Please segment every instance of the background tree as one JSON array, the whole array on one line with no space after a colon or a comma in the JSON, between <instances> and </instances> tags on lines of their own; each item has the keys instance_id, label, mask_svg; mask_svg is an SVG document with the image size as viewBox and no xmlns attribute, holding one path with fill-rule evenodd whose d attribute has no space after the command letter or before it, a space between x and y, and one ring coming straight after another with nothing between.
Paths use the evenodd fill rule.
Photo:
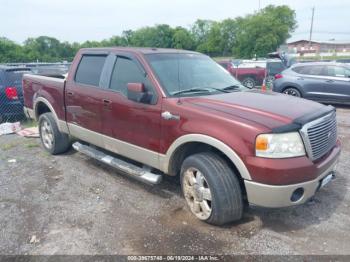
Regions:
<instances>
[{"instance_id":1,"label":"background tree","mask_svg":"<svg viewBox=\"0 0 350 262\"><path fill-rule=\"evenodd\" d=\"M277 6L277 7L270 5L254 15L249 15L243 18L236 19L237 23L236 39L234 40L233 54L237 57L251 58L255 56L266 56L267 53L274 51L290 37L290 34L296 29L295 11L291 10L288 6Z\"/></svg>"},{"instance_id":2,"label":"background tree","mask_svg":"<svg viewBox=\"0 0 350 262\"><path fill-rule=\"evenodd\" d=\"M180 49L193 50L195 47L195 42L193 37L191 33L186 29L182 27L177 27L174 29L172 47L175 48Z\"/></svg>"},{"instance_id":3,"label":"background tree","mask_svg":"<svg viewBox=\"0 0 350 262\"><path fill-rule=\"evenodd\" d=\"M47 36L42 36L35 38L29 38L21 45L5 38L0 38L0 63L9 62L28 62L39 61L44 62L71 61L79 48L88 47L135 46L140 47L177 48L180 49L195 50L213 56L234 56L238 58L251 58L255 56L264 56L268 53L274 51L289 38L296 27L295 12L287 6L274 6L270 5L258 12L244 17L238 17L234 19L229 18L218 22L209 20L197 19L189 29L182 27L177 27L173 28L166 24L145 27L135 30L124 30L121 35L115 35L110 38L99 41L86 41L82 43L77 43L61 42L55 38Z\"/></svg>"}]
</instances>

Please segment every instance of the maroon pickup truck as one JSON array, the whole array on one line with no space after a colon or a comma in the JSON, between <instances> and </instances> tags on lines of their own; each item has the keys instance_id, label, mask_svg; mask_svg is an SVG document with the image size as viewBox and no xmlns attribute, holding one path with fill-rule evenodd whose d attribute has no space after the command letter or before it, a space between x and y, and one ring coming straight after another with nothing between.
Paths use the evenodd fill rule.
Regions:
<instances>
[{"instance_id":1,"label":"maroon pickup truck","mask_svg":"<svg viewBox=\"0 0 350 262\"><path fill-rule=\"evenodd\" d=\"M261 86L266 76L266 68L262 67L240 67L234 66L234 65L231 60L221 60L216 62L219 64L227 70L233 76L237 79L246 87L251 89L256 87L257 86Z\"/></svg>"},{"instance_id":2,"label":"maroon pickup truck","mask_svg":"<svg viewBox=\"0 0 350 262\"><path fill-rule=\"evenodd\" d=\"M195 52L167 49L137 48L105 48L101 49L81 49L77 54L66 78L25 75L23 79L25 113L38 121L42 145L51 155L66 152L73 143L73 148L105 163L139 180L152 184L160 183L163 175L179 177L185 199L192 213L198 218L209 223L218 225L241 219L245 203L266 207L285 207L304 203L335 176L335 169L340 152L340 143L337 137L336 113L333 107L277 93L246 89L223 68L207 56Z\"/></svg>"}]
</instances>

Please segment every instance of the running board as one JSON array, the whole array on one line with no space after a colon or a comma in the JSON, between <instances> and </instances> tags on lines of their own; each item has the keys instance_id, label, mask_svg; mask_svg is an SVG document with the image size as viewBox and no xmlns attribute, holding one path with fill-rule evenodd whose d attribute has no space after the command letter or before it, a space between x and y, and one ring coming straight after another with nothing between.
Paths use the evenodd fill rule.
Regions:
<instances>
[{"instance_id":1,"label":"running board","mask_svg":"<svg viewBox=\"0 0 350 262\"><path fill-rule=\"evenodd\" d=\"M89 146L76 142L72 145L75 150L80 152L90 157L100 161L119 170L120 171L136 179L137 180L151 185L158 184L162 181L162 175L152 173L149 168L141 168L135 165L107 154L103 152Z\"/></svg>"}]
</instances>

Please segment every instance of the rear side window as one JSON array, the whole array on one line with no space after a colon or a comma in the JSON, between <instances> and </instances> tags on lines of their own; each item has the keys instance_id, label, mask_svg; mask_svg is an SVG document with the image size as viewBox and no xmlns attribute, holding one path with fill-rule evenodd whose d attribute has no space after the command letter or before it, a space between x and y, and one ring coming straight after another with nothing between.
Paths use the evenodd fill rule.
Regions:
<instances>
[{"instance_id":1,"label":"rear side window","mask_svg":"<svg viewBox=\"0 0 350 262\"><path fill-rule=\"evenodd\" d=\"M315 65L317 66L303 66L294 68L293 71L294 71L300 74L309 75L323 75L323 71L324 67L320 65Z\"/></svg>"},{"instance_id":2,"label":"rear side window","mask_svg":"<svg viewBox=\"0 0 350 262\"><path fill-rule=\"evenodd\" d=\"M301 73L300 74L303 72L304 68L304 66L300 66L292 68L292 72L293 71L297 73Z\"/></svg>"},{"instance_id":3,"label":"rear side window","mask_svg":"<svg viewBox=\"0 0 350 262\"><path fill-rule=\"evenodd\" d=\"M75 77L75 81L78 83L95 86L99 86L100 78L104 64L106 59L106 55L83 55L78 67Z\"/></svg>"}]
</instances>

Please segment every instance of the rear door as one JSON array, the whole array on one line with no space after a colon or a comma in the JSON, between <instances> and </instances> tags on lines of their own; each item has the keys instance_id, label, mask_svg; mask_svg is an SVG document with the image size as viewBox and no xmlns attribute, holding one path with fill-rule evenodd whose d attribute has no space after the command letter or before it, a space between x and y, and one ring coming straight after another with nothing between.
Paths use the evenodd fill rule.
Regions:
<instances>
[{"instance_id":1,"label":"rear door","mask_svg":"<svg viewBox=\"0 0 350 262\"><path fill-rule=\"evenodd\" d=\"M87 53L82 55L74 76L70 76L66 84L66 93L65 97L66 111L66 119L71 133L79 138L83 140L90 141L94 136L90 131L101 133L102 131L102 122L101 115L105 97L101 85L101 77L107 56L105 53Z\"/></svg>"},{"instance_id":2,"label":"rear door","mask_svg":"<svg viewBox=\"0 0 350 262\"><path fill-rule=\"evenodd\" d=\"M325 74L328 78L324 81L324 96L325 101L336 102L341 102L350 103L350 68L345 67L341 66L330 65L325 67Z\"/></svg>"}]
</instances>

